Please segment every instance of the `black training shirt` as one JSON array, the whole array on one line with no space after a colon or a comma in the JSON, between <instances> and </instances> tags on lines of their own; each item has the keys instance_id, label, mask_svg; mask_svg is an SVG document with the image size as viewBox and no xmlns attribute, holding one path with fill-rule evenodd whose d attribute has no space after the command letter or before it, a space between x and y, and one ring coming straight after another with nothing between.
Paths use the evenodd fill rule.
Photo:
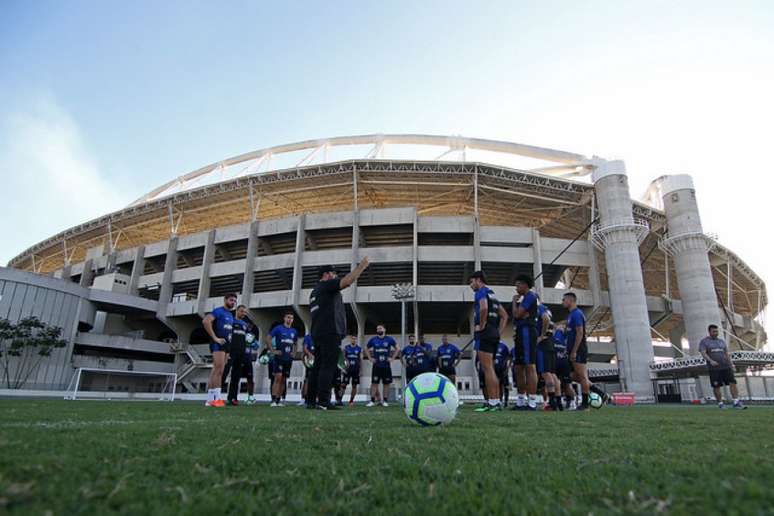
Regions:
<instances>
[{"instance_id":1,"label":"black training shirt","mask_svg":"<svg viewBox=\"0 0 774 516\"><path fill-rule=\"evenodd\" d=\"M325 281L319 281L310 295L310 307L312 318L312 337L336 335L343 338L346 333L346 316L341 293L340 278L336 278Z\"/></svg>"}]
</instances>

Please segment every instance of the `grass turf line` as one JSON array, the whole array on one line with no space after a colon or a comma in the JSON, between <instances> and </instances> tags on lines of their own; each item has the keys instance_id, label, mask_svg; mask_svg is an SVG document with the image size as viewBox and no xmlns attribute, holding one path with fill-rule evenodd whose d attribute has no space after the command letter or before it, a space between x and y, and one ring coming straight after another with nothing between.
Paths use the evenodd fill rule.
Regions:
<instances>
[{"instance_id":1,"label":"grass turf line","mask_svg":"<svg viewBox=\"0 0 774 516\"><path fill-rule=\"evenodd\" d=\"M449 427L422 428L409 422L399 407L348 409L326 413L293 407L244 406L210 410L197 403L0 400L0 510L15 514L166 514L277 513L404 514L421 511L433 514L508 514L707 513L763 514L774 510L774 466L771 433L774 409L759 406L743 412L706 407L664 407L606 408L588 413L474 413L468 404Z\"/></svg>"}]
</instances>

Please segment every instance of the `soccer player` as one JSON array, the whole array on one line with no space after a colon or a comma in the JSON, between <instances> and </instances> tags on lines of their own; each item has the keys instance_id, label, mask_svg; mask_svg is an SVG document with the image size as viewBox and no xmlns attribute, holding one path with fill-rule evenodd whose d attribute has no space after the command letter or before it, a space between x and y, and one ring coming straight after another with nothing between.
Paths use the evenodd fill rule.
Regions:
<instances>
[{"instance_id":1,"label":"soccer player","mask_svg":"<svg viewBox=\"0 0 774 516\"><path fill-rule=\"evenodd\" d=\"M213 366L208 381L208 398L205 406L222 407L226 404L220 399L221 391L221 381L232 330L234 318L231 312L236 304L237 298L236 294L227 294L224 298L224 305L217 308L205 316L202 323L204 328L211 340L209 348L213 358Z\"/></svg>"},{"instance_id":2,"label":"soccer player","mask_svg":"<svg viewBox=\"0 0 774 516\"><path fill-rule=\"evenodd\" d=\"M517 292L512 301L512 313L514 321L514 339L516 348L517 382L518 395L515 410L536 410L538 377L535 365L537 348L538 297L531 289L533 285L533 279L526 275L519 275L515 283ZM524 404L525 394L528 402Z\"/></svg>"},{"instance_id":3,"label":"soccer player","mask_svg":"<svg viewBox=\"0 0 774 516\"><path fill-rule=\"evenodd\" d=\"M427 363L429 359L427 355L426 347L421 343L415 343L414 334L408 336L409 343L401 350L400 358L406 374L406 382L409 383L417 376L427 371Z\"/></svg>"},{"instance_id":4,"label":"soccer player","mask_svg":"<svg viewBox=\"0 0 774 516\"><path fill-rule=\"evenodd\" d=\"M560 393L564 394L566 409L575 409L575 392L572 387L572 368L568 358L566 338L563 324L558 324L554 329L552 337L555 359L555 377L559 379ZM561 403L558 404L561 410Z\"/></svg>"},{"instance_id":5,"label":"soccer player","mask_svg":"<svg viewBox=\"0 0 774 516\"><path fill-rule=\"evenodd\" d=\"M549 331L551 320L551 315L550 311L539 299L538 311L537 334L538 332L536 359L536 370L541 379L544 386L544 399L548 399L548 404L543 407L548 410L560 410L561 406L561 396L559 383L555 375L555 353L552 335Z\"/></svg>"},{"instance_id":6,"label":"soccer player","mask_svg":"<svg viewBox=\"0 0 774 516\"><path fill-rule=\"evenodd\" d=\"M346 369L344 377L344 390L349 383L352 386L349 401L349 406L353 406L359 383L360 383L360 376L363 352L362 348L358 345L356 336L350 335L349 337L350 343L344 347L344 353L346 364Z\"/></svg>"},{"instance_id":7,"label":"soccer player","mask_svg":"<svg viewBox=\"0 0 774 516\"><path fill-rule=\"evenodd\" d=\"M247 342L248 324L245 318L247 311L245 305L239 305L236 309L236 315L232 325L232 334L230 343L229 358L231 365L231 372L228 390L227 404L234 406L238 405L238 396L245 358L247 358L249 364L249 352L247 346Z\"/></svg>"},{"instance_id":8,"label":"soccer player","mask_svg":"<svg viewBox=\"0 0 774 516\"><path fill-rule=\"evenodd\" d=\"M243 363L242 377L246 378L247 388L248 393L247 404L252 405L256 403L254 395L254 369L258 356L258 352L260 347L259 332L259 328L248 322L247 346Z\"/></svg>"},{"instance_id":9,"label":"soccer player","mask_svg":"<svg viewBox=\"0 0 774 516\"><path fill-rule=\"evenodd\" d=\"M563 300L563 305L569 312L565 327L565 332L569 359L572 369L572 379L580 384L581 388L582 401L577 410L584 410L588 409L589 395L591 383L588 377L587 366L587 353L588 353L585 333L586 329L586 322L584 314L577 306L577 296L572 292L564 293Z\"/></svg>"},{"instance_id":10,"label":"soccer player","mask_svg":"<svg viewBox=\"0 0 774 516\"><path fill-rule=\"evenodd\" d=\"M699 350L702 356L707 362L711 385L719 408L724 409L724 404L722 398L722 392L721 388L725 385L729 386L733 400L733 407L739 409L746 409L739 398L737 384L734 375L734 366L726 344L724 340L719 338L719 327L713 324L708 327L709 335L701 340L699 346Z\"/></svg>"},{"instance_id":11,"label":"soccer player","mask_svg":"<svg viewBox=\"0 0 774 516\"><path fill-rule=\"evenodd\" d=\"M315 359L309 384L307 402L307 408L319 408L325 410L338 408L330 403L330 395L333 378L336 371L341 342L346 334L346 314L340 290L345 289L355 282L369 265L368 257L364 257L355 269L342 278L338 278L335 268L329 264L318 268L318 282L310 296L310 309L312 316L312 335L315 345Z\"/></svg>"},{"instance_id":12,"label":"soccer player","mask_svg":"<svg viewBox=\"0 0 774 516\"><path fill-rule=\"evenodd\" d=\"M425 357L423 370L420 372L435 372L437 368L437 364L433 352L433 348L432 343L426 342L424 334L419 334L419 341L418 345L423 348Z\"/></svg>"},{"instance_id":13,"label":"soccer player","mask_svg":"<svg viewBox=\"0 0 774 516\"><path fill-rule=\"evenodd\" d=\"M457 346L448 342L448 337L445 333L441 339L442 342L437 351L439 370L438 372L450 379L452 383L456 386L456 367L461 357L461 351Z\"/></svg>"},{"instance_id":14,"label":"soccer player","mask_svg":"<svg viewBox=\"0 0 774 516\"><path fill-rule=\"evenodd\" d=\"M311 367L306 367L306 363L314 363L314 344L311 337L311 334L307 333L304 337L303 342L303 355L304 359L303 362L305 366L305 376L302 388L302 398L298 405L303 407L306 403L309 379L312 369Z\"/></svg>"},{"instance_id":15,"label":"soccer player","mask_svg":"<svg viewBox=\"0 0 774 516\"><path fill-rule=\"evenodd\" d=\"M500 336L503 332L508 319L508 315L495 296L493 291L486 286L486 277L483 271L476 271L469 277L469 286L475 292L474 299L474 331L478 346L477 357L479 357L485 380L484 384L487 392L487 404L474 410L479 412L496 411L502 409L499 399L499 384L494 368L494 357L500 341Z\"/></svg>"},{"instance_id":16,"label":"soccer player","mask_svg":"<svg viewBox=\"0 0 774 516\"><path fill-rule=\"evenodd\" d=\"M366 353L368 358L372 363L371 396L371 401L365 406L372 407L380 403L384 408L388 406L388 394L389 386L392 382L392 372L390 362L396 358L398 351L397 343L392 337L386 335L386 327L382 324L378 324L376 328L376 335L369 340L366 346ZM379 383L382 383L382 395L380 398L379 387Z\"/></svg>"},{"instance_id":17,"label":"soccer player","mask_svg":"<svg viewBox=\"0 0 774 516\"><path fill-rule=\"evenodd\" d=\"M499 398L503 403L503 407L507 407L509 399L509 390L508 367L510 360L510 351L507 345L501 340L494 356L494 366L499 385Z\"/></svg>"},{"instance_id":18,"label":"soccer player","mask_svg":"<svg viewBox=\"0 0 774 516\"><path fill-rule=\"evenodd\" d=\"M282 399L284 395L287 380L291 370L293 359L293 355L298 339L298 333L296 329L292 327L294 320L294 313L288 310L283 317L283 324L275 326L267 336L267 344L270 348L269 352L274 354L270 363L270 372L274 380L272 384L272 407L280 407L284 406Z\"/></svg>"}]
</instances>

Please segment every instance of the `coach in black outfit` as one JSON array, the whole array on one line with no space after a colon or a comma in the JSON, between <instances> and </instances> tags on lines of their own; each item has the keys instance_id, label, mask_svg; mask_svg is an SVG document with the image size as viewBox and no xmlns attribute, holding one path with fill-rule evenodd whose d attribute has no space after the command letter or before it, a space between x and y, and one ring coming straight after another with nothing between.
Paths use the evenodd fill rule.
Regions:
<instances>
[{"instance_id":1,"label":"coach in black outfit","mask_svg":"<svg viewBox=\"0 0 774 516\"><path fill-rule=\"evenodd\" d=\"M315 408L315 406L326 409L336 408L330 402L332 384L336 368L341 341L347 333L346 314L340 291L353 284L368 266L368 260L366 256L352 272L339 280L334 267L329 265L318 268L318 282L310 296L310 307L312 318L311 333L314 344L314 352L315 358L308 385L307 408Z\"/></svg>"}]
</instances>

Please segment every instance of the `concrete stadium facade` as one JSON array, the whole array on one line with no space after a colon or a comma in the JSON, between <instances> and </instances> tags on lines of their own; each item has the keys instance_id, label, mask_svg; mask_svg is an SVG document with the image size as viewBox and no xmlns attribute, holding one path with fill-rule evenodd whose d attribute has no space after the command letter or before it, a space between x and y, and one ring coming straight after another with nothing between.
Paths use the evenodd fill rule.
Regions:
<instances>
[{"instance_id":1,"label":"concrete stadium facade","mask_svg":"<svg viewBox=\"0 0 774 516\"><path fill-rule=\"evenodd\" d=\"M338 139L336 145L374 144L365 158L312 164L309 156L324 155L333 140L319 140L251 153L200 169L154 190L125 209L51 237L16 257L0 274L0 317L15 318L35 312L55 322L38 304L59 292L71 296L65 329L71 343L29 387L61 389L77 366L177 372L181 391L201 392L210 366L200 317L221 303L223 294L236 291L263 335L286 309L293 309L302 334L310 324L308 301L317 266L330 263L344 273L366 255L373 265L345 295L350 331L364 343L382 321L390 334L400 336L400 305L392 297L391 286L411 282L417 289L409 311L409 331L422 332L436 346L442 333L462 346L471 337L472 293L465 283L471 271L482 269L501 301L510 302L515 276L524 273L540 277L535 287L558 321L565 316L560 298L567 289L576 292L589 321L591 362L597 378L649 401L654 399L659 360L694 355L709 322L725 327L733 349L758 351L767 340L760 321L767 302L765 284L738 256L703 233L692 180L686 175L666 176L654 181L650 203L632 200L624 163L505 142L411 135L380 136ZM439 144L463 155L461 160L384 159L380 154L386 143ZM465 159L467 150L477 148L541 160L541 168L518 169ZM297 166L279 170L257 170L267 155L310 150ZM466 395L479 390L471 359L462 362L458 385ZM298 361L291 372L290 392L299 389L304 367ZM268 390L265 367L258 367L258 391ZM242 172L229 178L226 167L242 166ZM208 176L212 185L187 185ZM696 391L704 392L707 386L694 379ZM363 372L365 386L371 369L366 362ZM591 183L576 178L591 175ZM398 362L392 372L401 376Z\"/></svg>"}]
</instances>

